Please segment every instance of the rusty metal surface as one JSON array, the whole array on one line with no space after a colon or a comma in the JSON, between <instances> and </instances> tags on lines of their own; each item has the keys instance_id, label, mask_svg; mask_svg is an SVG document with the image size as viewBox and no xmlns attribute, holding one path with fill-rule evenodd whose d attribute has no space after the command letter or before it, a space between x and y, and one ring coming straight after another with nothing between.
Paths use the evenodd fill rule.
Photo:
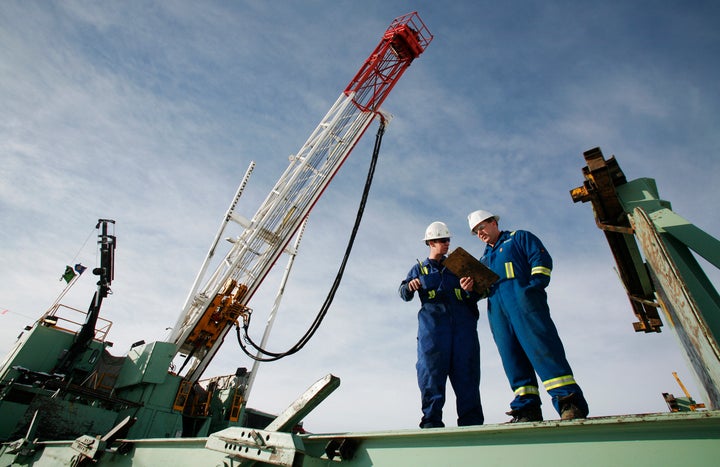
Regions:
<instances>
[{"instance_id":1,"label":"rusty metal surface","mask_svg":"<svg viewBox=\"0 0 720 467\"><path fill-rule=\"evenodd\" d=\"M603 231L617 265L618 273L629 298L632 309L638 321L632 324L635 332L660 332L663 325L656 306L652 287L634 238L632 229L627 218L627 214L617 194L616 187L627 183L626 178L614 157L605 160L600 148L594 148L584 153L587 166L583 168L584 184L570 191L573 202L591 202L597 226Z\"/></svg>"},{"instance_id":2,"label":"rusty metal surface","mask_svg":"<svg viewBox=\"0 0 720 467\"><path fill-rule=\"evenodd\" d=\"M706 393L706 399L712 409L720 408L720 349L717 341L712 333L672 258L649 216L640 208L636 208L629 217L650 269L657 294L663 307L670 317L676 331L685 348L689 359Z\"/></svg>"}]
</instances>

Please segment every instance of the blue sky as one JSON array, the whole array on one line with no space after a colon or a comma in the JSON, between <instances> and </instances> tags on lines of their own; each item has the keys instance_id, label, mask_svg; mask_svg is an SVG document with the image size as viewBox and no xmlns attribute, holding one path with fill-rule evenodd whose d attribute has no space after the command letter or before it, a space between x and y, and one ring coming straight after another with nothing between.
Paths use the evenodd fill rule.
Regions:
<instances>
[{"instance_id":1,"label":"blue sky","mask_svg":"<svg viewBox=\"0 0 720 467\"><path fill-rule=\"evenodd\" d=\"M469 234L465 220L469 211L484 208L502 216L501 228L531 230L543 239L555 262L549 293L551 309L576 377L586 393L593 416L666 411L661 392L682 393L671 374L675 370L697 398L697 387L668 325L660 335L634 334L633 317L602 233L595 226L590 206L573 204L568 191L582 183L583 152L599 145L607 157L615 154L628 179L652 177L675 211L714 236L720 235L720 218L717 214L720 134L719 5L715 2L466 1L317 1L299 2L226 1L102 2L7 1L0 3L0 159L0 259L0 352L5 353L18 333L48 308L63 287L59 279L67 263L95 264L94 226L98 218L115 218L118 241L114 294L107 299L102 315L114 323L110 336L115 354L123 354L133 342L159 340L175 322L220 221L251 160L258 164L236 210L250 218L297 151L355 74L393 18L417 10L435 40L404 75L383 106L394 116L386 131L368 205L343 282L323 326L299 354L261 367L249 405L277 413L328 372L341 377L342 386L306 419L307 428L315 432L414 428L421 417L414 368L417 303L402 303L395 290L415 260L428 254L421 240L426 224L443 219L453 232L453 244L480 255L484 246ZM372 126L314 209L268 347L284 351L301 336L321 306L343 254L361 194L377 125ZM479 322L482 353L482 394L487 423L503 422L511 394L483 314ZM254 335L259 338L282 272L275 271L252 300ZM251 363L230 337L204 376L227 374ZM64 301L85 310L95 283L84 276ZM454 396L449 388L445 423L455 425ZM544 417L557 418L544 395Z\"/></svg>"}]
</instances>

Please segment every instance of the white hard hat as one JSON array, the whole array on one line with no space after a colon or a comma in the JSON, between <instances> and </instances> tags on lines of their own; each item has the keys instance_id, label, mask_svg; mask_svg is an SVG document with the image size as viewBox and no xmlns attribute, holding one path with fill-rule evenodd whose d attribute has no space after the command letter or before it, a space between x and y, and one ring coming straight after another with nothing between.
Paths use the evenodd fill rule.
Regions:
<instances>
[{"instance_id":1,"label":"white hard hat","mask_svg":"<svg viewBox=\"0 0 720 467\"><path fill-rule=\"evenodd\" d=\"M427 228L425 232L424 241L432 240L442 238L450 238L451 236L450 232L446 224L442 222L437 221L430 224Z\"/></svg>"},{"instance_id":2,"label":"white hard hat","mask_svg":"<svg viewBox=\"0 0 720 467\"><path fill-rule=\"evenodd\" d=\"M477 210L472 212L468 216L468 220L469 228L473 231L476 226L482 222L488 219L493 218L499 222L500 216L495 215L490 212L483 210Z\"/></svg>"}]
</instances>

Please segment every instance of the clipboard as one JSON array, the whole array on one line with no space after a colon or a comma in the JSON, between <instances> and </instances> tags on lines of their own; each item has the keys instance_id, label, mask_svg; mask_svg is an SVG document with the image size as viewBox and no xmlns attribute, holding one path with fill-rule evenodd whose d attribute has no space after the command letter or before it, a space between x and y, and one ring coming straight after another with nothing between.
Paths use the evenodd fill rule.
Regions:
<instances>
[{"instance_id":1,"label":"clipboard","mask_svg":"<svg viewBox=\"0 0 720 467\"><path fill-rule=\"evenodd\" d=\"M479 261L473 256L461 247L457 247L453 252L448 255L443 264L448 269L459 278L466 277L472 277L474 281L473 290L482 295L493 283L499 279L499 276Z\"/></svg>"}]
</instances>

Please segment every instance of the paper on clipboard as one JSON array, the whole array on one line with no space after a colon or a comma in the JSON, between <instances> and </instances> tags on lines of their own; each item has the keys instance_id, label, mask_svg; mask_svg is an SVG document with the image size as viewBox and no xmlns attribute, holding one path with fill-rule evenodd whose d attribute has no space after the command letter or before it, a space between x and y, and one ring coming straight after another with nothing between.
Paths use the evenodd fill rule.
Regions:
<instances>
[{"instance_id":1,"label":"paper on clipboard","mask_svg":"<svg viewBox=\"0 0 720 467\"><path fill-rule=\"evenodd\" d=\"M453 252L448 255L443 264L448 269L459 278L466 277L472 277L474 281L474 285L473 290L478 293L483 294L489 287L493 283L500 277L461 247L457 247Z\"/></svg>"}]
</instances>

